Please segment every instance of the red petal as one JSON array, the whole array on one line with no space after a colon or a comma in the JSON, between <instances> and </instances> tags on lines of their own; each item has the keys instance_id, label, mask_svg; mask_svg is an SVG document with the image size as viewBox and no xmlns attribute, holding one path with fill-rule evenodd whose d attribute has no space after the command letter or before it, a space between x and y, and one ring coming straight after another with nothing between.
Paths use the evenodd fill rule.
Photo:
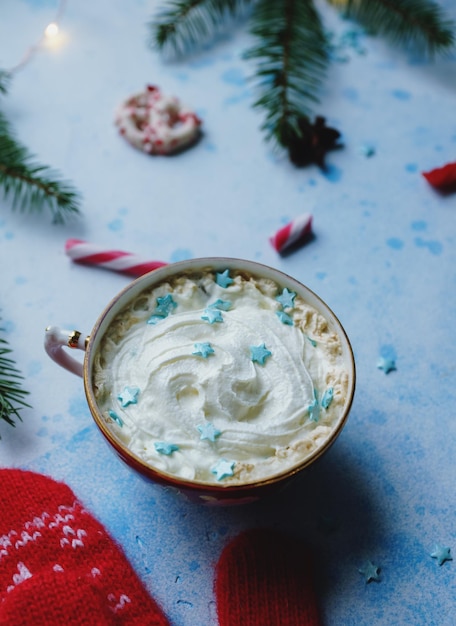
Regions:
<instances>
[{"instance_id":1,"label":"red petal","mask_svg":"<svg viewBox=\"0 0 456 626\"><path fill-rule=\"evenodd\" d=\"M423 172L422 174L426 179L434 188L441 189L447 189L450 187L456 186L456 161L445 165L442 167L434 169L428 172Z\"/></svg>"}]
</instances>

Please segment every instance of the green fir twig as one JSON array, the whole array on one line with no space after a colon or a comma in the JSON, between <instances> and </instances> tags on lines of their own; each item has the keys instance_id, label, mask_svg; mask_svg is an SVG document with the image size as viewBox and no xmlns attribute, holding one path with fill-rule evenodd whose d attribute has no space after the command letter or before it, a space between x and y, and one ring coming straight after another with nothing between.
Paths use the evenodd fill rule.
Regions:
<instances>
[{"instance_id":1,"label":"green fir twig","mask_svg":"<svg viewBox=\"0 0 456 626\"><path fill-rule=\"evenodd\" d=\"M214 38L227 22L242 15L255 0L169 0L167 8L163 8L149 24L151 30L150 45L155 48L172 56L182 56Z\"/></svg>"},{"instance_id":2,"label":"green fir twig","mask_svg":"<svg viewBox=\"0 0 456 626\"><path fill-rule=\"evenodd\" d=\"M327 0L331 4L343 7L344 16L357 21L373 34L383 36L397 46L414 48L431 57L438 53L444 52L455 44L455 24L446 17L443 8L432 0L348 0L342 3L338 0Z\"/></svg>"},{"instance_id":3,"label":"green fir twig","mask_svg":"<svg viewBox=\"0 0 456 626\"><path fill-rule=\"evenodd\" d=\"M274 138L280 145L287 146L291 137L299 132L298 122L301 117L311 117L313 107L318 101L318 92L327 68L329 44L319 16L312 3L301 0L260 0L256 6L252 15L251 31L258 43L245 52L245 58L257 60L256 75L259 97L253 105L265 110L266 118L262 128L266 133L266 139Z\"/></svg>"},{"instance_id":4,"label":"green fir twig","mask_svg":"<svg viewBox=\"0 0 456 626\"><path fill-rule=\"evenodd\" d=\"M0 69L0 94L6 95L7 91L11 77L10 73L6 71Z\"/></svg>"},{"instance_id":5,"label":"green fir twig","mask_svg":"<svg viewBox=\"0 0 456 626\"><path fill-rule=\"evenodd\" d=\"M79 213L80 196L71 183L61 179L59 173L46 166L34 162L34 156L30 154L27 148L17 141L5 116L0 111L0 187L3 191L5 198L12 198L12 210L42 212L45 208L51 211L54 223L64 223L68 217Z\"/></svg>"},{"instance_id":6,"label":"green fir twig","mask_svg":"<svg viewBox=\"0 0 456 626\"><path fill-rule=\"evenodd\" d=\"M24 398L30 393L22 387L23 376L20 373L15 364L14 360L10 358L11 351L6 340L0 336L0 419L6 421L10 426L15 426L15 419L22 420L19 411L23 408L31 408ZM4 328L0 328L0 332L4 332Z\"/></svg>"},{"instance_id":7,"label":"green fir twig","mask_svg":"<svg viewBox=\"0 0 456 626\"><path fill-rule=\"evenodd\" d=\"M309 120L319 100L319 94L329 60L330 43L327 39L314 0L251 0L250 30L256 42L245 54L245 58L256 61L254 75L260 93L254 105L266 113L262 128L268 139L274 139L283 146L295 149L298 142L307 135L299 150L321 141L323 118L317 118L314 124ZM455 23L446 17L444 10L433 0L326 0L348 17L359 22L367 32L383 36L397 46L412 47L429 56L447 51L455 45ZM227 15L235 15L238 9L250 3L233 0L168 0L167 7L150 24L152 46L162 51L172 50L176 56L205 43L220 30Z\"/></svg>"}]
</instances>

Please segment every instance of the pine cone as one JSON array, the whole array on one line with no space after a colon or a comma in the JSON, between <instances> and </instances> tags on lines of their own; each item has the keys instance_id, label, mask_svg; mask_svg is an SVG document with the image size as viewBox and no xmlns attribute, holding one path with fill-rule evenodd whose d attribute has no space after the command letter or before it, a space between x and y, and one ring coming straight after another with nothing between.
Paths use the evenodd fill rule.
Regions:
<instances>
[{"instance_id":1,"label":"pine cone","mask_svg":"<svg viewBox=\"0 0 456 626\"><path fill-rule=\"evenodd\" d=\"M328 151L342 147L337 142L341 135L339 131L326 125L325 117L317 116L313 125L308 119L303 117L298 120L299 131L288 138L287 146L290 160L297 166L304 166L314 163L324 169L325 167L325 156Z\"/></svg>"}]
</instances>

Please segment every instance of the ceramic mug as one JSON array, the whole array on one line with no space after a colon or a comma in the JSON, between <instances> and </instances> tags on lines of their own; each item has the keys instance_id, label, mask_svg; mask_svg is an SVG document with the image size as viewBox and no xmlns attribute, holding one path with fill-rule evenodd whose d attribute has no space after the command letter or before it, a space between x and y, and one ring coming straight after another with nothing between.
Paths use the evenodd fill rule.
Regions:
<instances>
[{"instance_id":1,"label":"ceramic mug","mask_svg":"<svg viewBox=\"0 0 456 626\"><path fill-rule=\"evenodd\" d=\"M325 302L302 283L276 269L248 260L215 257L189 260L167 265L142 276L128 284L107 306L99 317L90 335L86 336L75 330L66 330L51 325L45 331L45 349L49 356L62 367L83 378L85 394L91 414L98 428L111 448L123 462L147 480L163 485L201 503L226 505L253 501L285 485L321 456L333 443L345 424L353 401L356 375L353 352L347 335L339 320ZM339 416L331 430L320 444L309 454L304 454L293 466L245 483L204 482L178 476L153 466L128 448L126 443L117 435L98 405L93 381L95 361L104 337L110 330L115 319L126 306L142 294L179 276L221 272L227 271L234 273L239 272L246 276L273 281L282 288L299 295L325 319L329 328L338 337L347 379L346 390ZM83 362L72 355L71 349L79 349L85 352Z\"/></svg>"}]
</instances>

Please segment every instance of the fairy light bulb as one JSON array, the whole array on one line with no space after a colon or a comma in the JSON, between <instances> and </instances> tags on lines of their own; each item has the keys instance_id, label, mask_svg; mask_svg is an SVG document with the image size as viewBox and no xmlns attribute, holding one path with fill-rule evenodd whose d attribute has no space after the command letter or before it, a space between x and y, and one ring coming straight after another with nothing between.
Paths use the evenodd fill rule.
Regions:
<instances>
[{"instance_id":1,"label":"fairy light bulb","mask_svg":"<svg viewBox=\"0 0 456 626\"><path fill-rule=\"evenodd\" d=\"M58 35L59 31L59 27L57 23L53 22L49 23L44 32L45 37L49 39L53 39L54 38Z\"/></svg>"},{"instance_id":2,"label":"fairy light bulb","mask_svg":"<svg viewBox=\"0 0 456 626\"><path fill-rule=\"evenodd\" d=\"M58 49L66 40L65 34L60 29L59 24L62 18L67 2L67 0L58 0L58 8L55 14L54 20L48 23L37 42L29 46L18 63L9 69L8 73L12 74L17 72L22 69L39 50L44 48L51 49Z\"/></svg>"}]
</instances>

